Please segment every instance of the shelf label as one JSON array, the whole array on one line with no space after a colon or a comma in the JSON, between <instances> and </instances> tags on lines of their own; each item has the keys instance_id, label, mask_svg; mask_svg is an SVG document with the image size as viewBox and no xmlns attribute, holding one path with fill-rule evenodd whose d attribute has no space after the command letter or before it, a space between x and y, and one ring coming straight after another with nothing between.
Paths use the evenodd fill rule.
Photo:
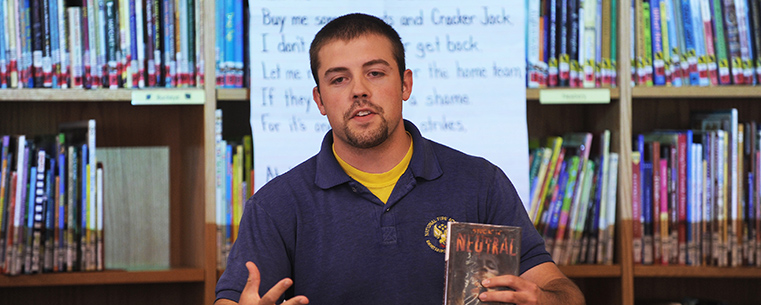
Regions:
<instances>
[{"instance_id":1,"label":"shelf label","mask_svg":"<svg viewBox=\"0 0 761 305\"><path fill-rule=\"evenodd\" d=\"M205 93L203 89L158 89L156 90L133 90L131 96L132 105L181 105L204 104L205 100Z\"/></svg>"},{"instance_id":2,"label":"shelf label","mask_svg":"<svg viewBox=\"0 0 761 305\"><path fill-rule=\"evenodd\" d=\"M604 88L598 89L557 89L541 90L539 98L541 104L605 104L610 103L610 89Z\"/></svg>"}]
</instances>

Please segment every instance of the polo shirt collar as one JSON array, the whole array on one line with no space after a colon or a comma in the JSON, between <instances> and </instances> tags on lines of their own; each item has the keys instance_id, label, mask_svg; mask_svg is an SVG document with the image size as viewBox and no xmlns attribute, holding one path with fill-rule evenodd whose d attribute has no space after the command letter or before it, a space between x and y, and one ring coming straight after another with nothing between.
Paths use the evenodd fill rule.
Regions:
<instances>
[{"instance_id":1,"label":"polo shirt collar","mask_svg":"<svg viewBox=\"0 0 761 305\"><path fill-rule=\"evenodd\" d=\"M442 175L442 170L432 146L433 143L422 137L421 133L413 123L404 119L404 125L407 132L409 132L413 140L413 154L408 169L414 177L429 180L435 179ZM327 189L351 181L351 179L340 166L332 152L333 138L332 129L326 133L323 139L320 151L316 156L316 167L315 184L322 189Z\"/></svg>"}]
</instances>

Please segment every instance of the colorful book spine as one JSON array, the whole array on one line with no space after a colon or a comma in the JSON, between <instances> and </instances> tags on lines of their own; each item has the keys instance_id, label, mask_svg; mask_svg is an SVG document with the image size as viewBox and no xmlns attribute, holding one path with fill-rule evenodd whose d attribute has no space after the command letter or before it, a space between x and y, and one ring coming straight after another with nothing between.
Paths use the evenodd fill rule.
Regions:
<instances>
[{"instance_id":1,"label":"colorful book spine","mask_svg":"<svg viewBox=\"0 0 761 305\"><path fill-rule=\"evenodd\" d=\"M51 66L51 88L60 88L61 68L60 56L61 50L60 45L61 43L59 31L64 30L59 28L59 20L60 16L58 12L58 3L64 0L50 0L48 7L49 7L49 14L50 18L49 22L50 28L51 54L50 60Z\"/></svg>"},{"instance_id":2,"label":"colorful book spine","mask_svg":"<svg viewBox=\"0 0 761 305\"><path fill-rule=\"evenodd\" d=\"M185 0L187 8L187 47L186 51L187 65L186 71L188 80L186 82L189 87L197 87L197 78L196 74L197 68L196 64L197 58L197 43L201 42L197 38L197 32L196 27L197 21L197 12L195 0Z\"/></svg>"},{"instance_id":3,"label":"colorful book spine","mask_svg":"<svg viewBox=\"0 0 761 305\"><path fill-rule=\"evenodd\" d=\"M695 86L699 85L700 78L697 64L698 64L696 45L696 39L694 31L695 28L693 24L691 1L689 0L681 0L681 20L683 24L683 34L685 45L683 49L683 60L685 60L689 68L688 70L689 84Z\"/></svg>"},{"instance_id":4,"label":"colorful book spine","mask_svg":"<svg viewBox=\"0 0 761 305\"><path fill-rule=\"evenodd\" d=\"M753 55L755 55L755 60L753 63L755 67L755 71L754 72L757 80L761 82L761 56L759 56L761 53L761 4L757 1L748 1L749 5L750 19L751 27L749 31L753 44L752 47Z\"/></svg>"},{"instance_id":5,"label":"colorful book spine","mask_svg":"<svg viewBox=\"0 0 761 305\"><path fill-rule=\"evenodd\" d=\"M667 25L668 32L669 58L668 64L671 76L671 85L675 87L681 87L683 83L683 75L681 67L681 57L682 55L679 42L680 36L682 35L681 24L677 22L677 15L679 11L675 5L675 0L665 0L666 5Z\"/></svg>"},{"instance_id":6,"label":"colorful book spine","mask_svg":"<svg viewBox=\"0 0 761 305\"><path fill-rule=\"evenodd\" d=\"M31 15L30 10L31 0L24 0L19 2L20 8L21 35L22 57L22 69L23 73L22 77L22 83L24 88L34 88L33 61L33 44Z\"/></svg>"},{"instance_id":7,"label":"colorful book spine","mask_svg":"<svg viewBox=\"0 0 761 305\"><path fill-rule=\"evenodd\" d=\"M69 73L70 67L69 44L67 43L70 36L68 27L67 26L67 14L63 0L57 0L58 26L58 38L60 51L59 55L60 69L60 76L58 80L59 86L60 88L64 89L69 87Z\"/></svg>"},{"instance_id":8,"label":"colorful book spine","mask_svg":"<svg viewBox=\"0 0 761 305\"><path fill-rule=\"evenodd\" d=\"M670 0L662 0L660 3L661 35L662 47L662 53L664 65L664 77L666 86L672 86L672 69L671 48L670 41L671 37L670 34L672 30L669 26L673 26L673 22L671 20L670 11L668 7L670 6Z\"/></svg>"},{"instance_id":9,"label":"colorful book spine","mask_svg":"<svg viewBox=\"0 0 761 305\"><path fill-rule=\"evenodd\" d=\"M42 64L42 72L43 78L41 86L45 88L52 88L53 83L52 48L52 43L51 38L52 34L51 23L50 0L42 0L42 10L41 14L42 18L42 27L43 35L42 39L43 43Z\"/></svg>"},{"instance_id":10,"label":"colorful book spine","mask_svg":"<svg viewBox=\"0 0 761 305\"><path fill-rule=\"evenodd\" d=\"M584 84L582 85L586 88L594 88L596 83L595 66L595 51L596 49L595 44L597 40L596 37L595 23L596 17L596 9L594 1L584 1L582 6L584 11L583 36L584 36L583 45L584 50L583 57Z\"/></svg>"},{"instance_id":11,"label":"colorful book spine","mask_svg":"<svg viewBox=\"0 0 761 305\"><path fill-rule=\"evenodd\" d=\"M710 4L712 12L712 23L715 35L714 37L716 58L718 71L718 84L723 85L727 85L732 83L732 79L729 60L727 52L727 42L725 38L724 21L724 16L722 13L722 5L721 0L711 0Z\"/></svg>"},{"instance_id":12,"label":"colorful book spine","mask_svg":"<svg viewBox=\"0 0 761 305\"><path fill-rule=\"evenodd\" d=\"M752 45L750 35L750 25L748 15L747 5L746 4L747 0L735 0L735 6L737 13L737 19L738 31L740 42L740 48L742 63L744 84L750 85L754 84L754 79L751 66L752 66Z\"/></svg>"},{"instance_id":13,"label":"colorful book spine","mask_svg":"<svg viewBox=\"0 0 761 305\"><path fill-rule=\"evenodd\" d=\"M243 1L235 1L234 10L234 16L233 20L234 24L234 38L233 45L237 47L234 48L234 64L233 68L234 74L234 78L233 87L238 88L242 88L243 86L244 57L243 50L244 41L243 36L243 22L244 20Z\"/></svg>"},{"instance_id":14,"label":"colorful book spine","mask_svg":"<svg viewBox=\"0 0 761 305\"><path fill-rule=\"evenodd\" d=\"M8 88L8 82L7 78L8 68L8 63L6 51L7 42L9 34L7 30L6 24L8 20L6 10L7 12L7 5L6 0L0 0L0 89ZM1 210L0 212L0 218L4 217Z\"/></svg>"},{"instance_id":15,"label":"colorful book spine","mask_svg":"<svg viewBox=\"0 0 761 305\"><path fill-rule=\"evenodd\" d=\"M115 89L119 87L118 59L117 50L117 40L116 11L116 5L114 0L105 0L105 6L106 20L105 24L106 34L106 60L108 69L107 70L107 84L110 89Z\"/></svg>"},{"instance_id":16,"label":"colorful book spine","mask_svg":"<svg viewBox=\"0 0 761 305\"><path fill-rule=\"evenodd\" d=\"M145 83L147 87L152 87L156 86L156 72L154 54L154 42L156 33L155 30L155 25L153 19L153 1L149 0L145 2L145 46L144 44L145 52L145 75Z\"/></svg>"},{"instance_id":17,"label":"colorful book spine","mask_svg":"<svg viewBox=\"0 0 761 305\"><path fill-rule=\"evenodd\" d=\"M130 63L126 74L130 75L130 80L131 88L139 89L138 58L138 47L137 14L136 12L137 6L136 2L141 2L141 0L131 0L127 3L129 10L129 22L130 56Z\"/></svg>"},{"instance_id":18,"label":"colorful book spine","mask_svg":"<svg viewBox=\"0 0 761 305\"><path fill-rule=\"evenodd\" d=\"M164 53L165 57L164 64L164 86L168 88L176 87L176 80L175 75L176 71L175 52L175 35L174 0L164 0L164 10Z\"/></svg>"},{"instance_id":19,"label":"colorful book spine","mask_svg":"<svg viewBox=\"0 0 761 305\"><path fill-rule=\"evenodd\" d=\"M527 84L527 88L539 88L538 66L540 47L540 34L539 30L540 26L540 0L527 0L526 31L526 48Z\"/></svg>"},{"instance_id":20,"label":"colorful book spine","mask_svg":"<svg viewBox=\"0 0 761 305\"><path fill-rule=\"evenodd\" d=\"M662 17L661 8L662 10L661 0L651 0L651 21L651 33L652 43L653 65L654 70L653 77L653 84L657 86L662 86L666 84L666 73L665 71L666 67L664 53L663 32L668 30L662 28Z\"/></svg>"},{"instance_id":21,"label":"colorful book spine","mask_svg":"<svg viewBox=\"0 0 761 305\"><path fill-rule=\"evenodd\" d=\"M732 77L732 82L735 84L744 84L741 53L740 49L741 47L739 34L739 30L737 22L738 17L736 12L735 2L732 0L722 0L723 2L724 19L725 34L728 52L728 57L730 64L730 69Z\"/></svg>"},{"instance_id":22,"label":"colorful book spine","mask_svg":"<svg viewBox=\"0 0 761 305\"><path fill-rule=\"evenodd\" d=\"M196 75L196 85L202 88L205 84L205 45L205 31L196 29L202 29L205 25L204 19L207 12L205 10L204 0L197 0L195 5L196 9L196 25L192 27L195 31L197 36L196 43Z\"/></svg>"},{"instance_id":23,"label":"colorful book spine","mask_svg":"<svg viewBox=\"0 0 761 305\"><path fill-rule=\"evenodd\" d=\"M177 29L176 32L180 34L176 36L177 38L176 58L178 70L178 87L186 87L189 85L188 64L188 45L189 39L188 34L188 19L187 0L176 0L175 8L177 8L176 15L180 17L176 19L180 21L176 25Z\"/></svg>"},{"instance_id":24,"label":"colorful book spine","mask_svg":"<svg viewBox=\"0 0 761 305\"><path fill-rule=\"evenodd\" d=\"M29 87L42 87L44 77L42 68L43 48L42 0L30 0L30 12L32 51L32 76L33 80Z\"/></svg>"},{"instance_id":25,"label":"colorful book spine","mask_svg":"<svg viewBox=\"0 0 761 305\"><path fill-rule=\"evenodd\" d=\"M695 50L695 55L697 59L698 81L698 85L703 86L707 86L710 84L708 76L708 71L706 61L706 54L705 37L703 27L703 23L701 11L701 0L690 0L691 11Z\"/></svg>"},{"instance_id":26,"label":"colorful book spine","mask_svg":"<svg viewBox=\"0 0 761 305\"><path fill-rule=\"evenodd\" d=\"M153 38L154 62L154 66L156 81L154 85L159 86L163 85L165 72L163 70L163 52L164 48L163 43L162 19L162 15L160 11L162 0L151 0L152 6L152 18L153 24L152 26L154 34Z\"/></svg>"},{"instance_id":27,"label":"colorful book spine","mask_svg":"<svg viewBox=\"0 0 761 305\"><path fill-rule=\"evenodd\" d=\"M67 9L69 25L69 29L70 71L72 86L72 88L83 88L83 82L82 39L80 35L82 34L81 27L81 7L69 7Z\"/></svg>"},{"instance_id":28,"label":"colorful book spine","mask_svg":"<svg viewBox=\"0 0 761 305\"><path fill-rule=\"evenodd\" d=\"M107 26L105 0L96 0L95 3L97 22L98 27L95 32L97 53L95 57L96 59L96 65L93 69L96 74L98 85L104 88L111 87L108 83L108 67L107 54L108 52L106 28Z\"/></svg>"},{"instance_id":29,"label":"colorful book spine","mask_svg":"<svg viewBox=\"0 0 761 305\"><path fill-rule=\"evenodd\" d=\"M700 0L702 28L705 39L705 63L707 67L707 75L708 83L714 86L718 85L718 69L716 61L716 57L714 37L711 16L712 12L710 5L710 0Z\"/></svg>"},{"instance_id":30,"label":"colorful book spine","mask_svg":"<svg viewBox=\"0 0 761 305\"><path fill-rule=\"evenodd\" d=\"M90 29L88 31L88 41L90 53L91 88L96 89L102 87L102 67L99 62L99 56L101 56L100 46L99 42L100 38L99 31L101 26L99 18L97 0L87 0L88 21Z\"/></svg>"}]
</instances>

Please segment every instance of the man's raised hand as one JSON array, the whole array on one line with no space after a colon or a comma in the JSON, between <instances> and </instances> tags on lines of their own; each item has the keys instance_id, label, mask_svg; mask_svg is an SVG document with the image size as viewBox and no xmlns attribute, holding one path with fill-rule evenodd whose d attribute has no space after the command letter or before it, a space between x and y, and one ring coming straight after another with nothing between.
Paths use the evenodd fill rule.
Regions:
<instances>
[{"instance_id":1,"label":"man's raised hand","mask_svg":"<svg viewBox=\"0 0 761 305\"><path fill-rule=\"evenodd\" d=\"M246 264L249 274L246 284L239 300L239 304L244 305L274 305L276 301L280 298L293 283L293 281L289 278L282 279L264 295L260 297L259 288L261 281L260 273L257 266L252 262L247 262ZM309 300L304 296L296 296L281 304L285 305L309 304Z\"/></svg>"}]
</instances>

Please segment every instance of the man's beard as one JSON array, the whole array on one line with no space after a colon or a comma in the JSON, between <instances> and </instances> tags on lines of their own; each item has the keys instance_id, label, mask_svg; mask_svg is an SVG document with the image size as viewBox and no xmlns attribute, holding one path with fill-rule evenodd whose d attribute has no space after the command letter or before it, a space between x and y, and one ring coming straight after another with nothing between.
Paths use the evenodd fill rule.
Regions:
<instances>
[{"instance_id":1,"label":"man's beard","mask_svg":"<svg viewBox=\"0 0 761 305\"><path fill-rule=\"evenodd\" d=\"M370 148L378 146L388 139L389 128L388 123L383 115L383 110L370 102L366 100L355 101L355 106L345 114L346 121L349 121L355 108L363 105L367 105L372 109L374 113L380 117L382 123L378 127L372 130L368 130L365 132L359 132L350 128L348 124L344 126L344 133L346 136L348 143L354 147L359 148Z\"/></svg>"}]
</instances>

